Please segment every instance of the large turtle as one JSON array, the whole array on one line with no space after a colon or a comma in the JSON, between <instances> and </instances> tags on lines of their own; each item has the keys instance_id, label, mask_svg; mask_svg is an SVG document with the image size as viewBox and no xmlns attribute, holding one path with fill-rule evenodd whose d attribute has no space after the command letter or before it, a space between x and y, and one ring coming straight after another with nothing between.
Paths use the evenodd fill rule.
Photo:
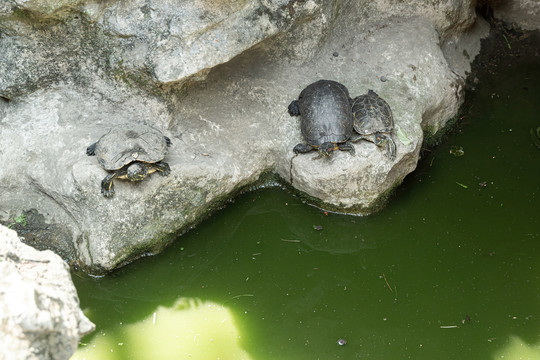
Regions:
<instances>
[{"instance_id":1,"label":"large turtle","mask_svg":"<svg viewBox=\"0 0 540 360\"><path fill-rule=\"evenodd\" d=\"M351 141L355 142L362 139L370 141L380 147L386 147L386 156L391 160L395 159L396 153L396 145L391 136L394 126L394 122L392 112L388 103L372 90L369 90L367 94L359 96L352 100L352 111L354 119L354 130L358 133L351 136Z\"/></svg>"},{"instance_id":2,"label":"large turtle","mask_svg":"<svg viewBox=\"0 0 540 360\"><path fill-rule=\"evenodd\" d=\"M87 148L86 154L90 156L96 156L100 165L111 173L102 180L101 185L101 191L104 196L108 198L114 196L114 189L113 180L117 178L120 179L127 179L131 181L138 181L143 180L148 174L158 171L161 175L166 176L170 174L170 168L168 164L162 161L167 153L168 148L171 144L170 139L154 128L144 125L131 124L114 127L108 133L102 136L98 141Z\"/></svg>"},{"instance_id":3,"label":"large turtle","mask_svg":"<svg viewBox=\"0 0 540 360\"><path fill-rule=\"evenodd\" d=\"M353 132L353 119L351 109L349 93L345 86L337 82L329 80L320 80L307 86L300 94L298 100L292 101L287 110L291 116L301 115L301 132L307 144L301 143L295 146L293 150L296 154L309 152L316 149L320 156L329 156L336 150L348 151L352 154L356 153L354 147L348 141Z\"/></svg>"}]
</instances>

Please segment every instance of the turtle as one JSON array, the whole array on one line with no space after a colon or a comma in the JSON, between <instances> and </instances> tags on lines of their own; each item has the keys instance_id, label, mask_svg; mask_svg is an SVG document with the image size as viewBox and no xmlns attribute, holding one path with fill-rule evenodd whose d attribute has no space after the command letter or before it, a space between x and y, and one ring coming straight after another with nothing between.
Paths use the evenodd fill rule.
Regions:
<instances>
[{"instance_id":1,"label":"turtle","mask_svg":"<svg viewBox=\"0 0 540 360\"><path fill-rule=\"evenodd\" d=\"M395 159L396 155L396 145L391 136L394 126L394 121L391 109L388 103L383 99L373 90L368 90L367 94L361 95L353 99L351 104L354 121L353 124L356 134L351 136L351 141L355 142L363 139L372 142L379 147L386 147L386 156L391 160Z\"/></svg>"},{"instance_id":2,"label":"turtle","mask_svg":"<svg viewBox=\"0 0 540 360\"><path fill-rule=\"evenodd\" d=\"M353 132L353 120L348 89L343 84L330 80L320 80L307 86L300 94L298 100L292 101L288 107L288 111L291 116L301 116L301 132L304 139L307 143L301 143L295 146L293 150L295 154L309 152L317 149L319 157L332 155L335 150L349 151L353 156L355 152L354 146L348 141Z\"/></svg>"},{"instance_id":3,"label":"turtle","mask_svg":"<svg viewBox=\"0 0 540 360\"><path fill-rule=\"evenodd\" d=\"M95 143L87 147L86 152L87 156L97 156L98 163L106 170L112 172L101 181L101 192L107 199L114 195L113 179L126 179L132 181L141 181L148 175L156 171L165 176L170 174L170 167L167 163L162 161L168 152L168 147L172 145L171 140L158 130L146 125L130 124L113 127Z\"/></svg>"}]
</instances>

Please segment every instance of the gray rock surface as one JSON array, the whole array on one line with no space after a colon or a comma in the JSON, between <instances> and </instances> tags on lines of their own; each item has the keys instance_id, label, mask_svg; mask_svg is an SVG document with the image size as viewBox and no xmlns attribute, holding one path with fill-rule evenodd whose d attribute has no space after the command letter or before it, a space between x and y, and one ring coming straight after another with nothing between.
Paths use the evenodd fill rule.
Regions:
<instances>
[{"instance_id":1,"label":"gray rock surface","mask_svg":"<svg viewBox=\"0 0 540 360\"><path fill-rule=\"evenodd\" d=\"M59 256L50 251L38 251L31 247L21 243L17 236L16 232L0 225L0 359L41 359L45 360L54 359L62 360L67 359L74 353L82 336L94 330L94 325L82 313L76 291L71 281L68 267Z\"/></svg>"},{"instance_id":2,"label":"gray rock surface","mask_svg":"<svg viewBox=\"0 0 540 360\"><path fill-rule=\"evenodd\" d=\"M143 65L150 69L154 78L161 83L168 83L180 81L202 72L200 79L214 66L225 62L264 39L285 31L292 25L296 18L304 18L313 14L319 6L312 0L289 4L289 0L245 1L232 0L222 1L191 1L179 0L155 1L138 0L127 2L118 2L99 11L86 7L87 12L95 16L98 23L106 33L129 40L123 44L134 44L133 51L126 46L121 59L141 58ZM129 66L139 66L135 62Z\"/></svg>"},{"instance_id":3,"label":"gray rock surface","mask_svg":"<svg viewBox=\"0 0 540 360\"><path fill-rule=\"evenodd\" d=\"M474 10L470 1L396 3L392 1L225 1L130 1L50 1L45 9L36 2L11 1L0 8L0 52L6 54L0 64L0 95L9 101L0 99L0 212L0 221L9 222L22 214L28 219L27 224L14 226L27 242L40 249L50 248L94 273L105 272L147 253L158 252L178 234L187 230L238 190L256 182L264 173L275 173L321 206L345 212L369 213L379 208L390 191L416 166L424 134L433 135L455 115L463 99L462 86L467 67L479 49L479 39L486 34L487 26L476 26ZM323 78L341 81L354 97L373 89L389 102L395 115L397 158L390 162L372 142L357 142L355 157L340 152L330 160L313 160L310 154L293 155L292 148L301 141L298 119L288 116L287 106L307 84ZM166 159L173 172L166 178L155 174L141 183L115 182L116 197L106 200L100 193L100 181L107 175L94 158L85 156L85 149L113 125L134 123L146 123L163 131L174 142Z\"/></svg>"},{"instance_id":4,"label":"gray rock surface","mask_svg":"<svg viewBox=\"0 0 540 360\"><path fill-rule=\"evenodd\" d=\"M536 0L505 0L507 1L494 2L493 7L495 17L509 23L517 24L521 28L527 30L540 30L540 1Z\"/></svg>"}]
</instances>

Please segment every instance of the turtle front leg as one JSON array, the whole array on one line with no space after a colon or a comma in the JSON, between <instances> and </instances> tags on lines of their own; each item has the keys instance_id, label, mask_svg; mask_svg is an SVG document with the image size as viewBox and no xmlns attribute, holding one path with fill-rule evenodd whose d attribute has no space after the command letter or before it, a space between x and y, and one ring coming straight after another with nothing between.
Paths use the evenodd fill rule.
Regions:
<instances>
[{"instance_id":1,"label":"turtle front leg","mask_svg":"<svg viewBox=\"0 0 540 360\"><path fill-rule=\"evenodd\" d=\"M342 151L347 151L352 155L354 156L355 154L355 147L349 142L344 142L346 143L341 143L337 144L338 149Z\"/></svg>"},{"instance_id":2,"label":"turtle front leg","mask_svg":"<svg viewBox=\"0 0 540 360\"><path fill-rule=\"evenodd\" d=\"M115 193L114 188L113 180L118 176L118 172L113 172L104 178L101 183L101 192L106 198L110 198L113 197L114 193Z\"/></svg>"},{"instance_id":3,"label":"turtle front leg","mask_svg":"<svg viewBox=\"0 0 540 360\"><path fill-rule=\"evenodd\" d=\"M302 153L307 153L313 150L315 148L308 144L304 144L300 143L301 144L297 144L293 149L293 151L295 154Z\"/></svg>"},{"instance_id":4,"label":"turtle front leg","mask_svg":"<svg viewBox=\"0 0 540 360\"><path fill-rule=\"evenodd\" d=\"M153 163L154 168L163 176L167 176L170 174L171 170L169 165L168 164L168 163L163 162L159 162L154 164Z\"/></svg>"},{"instance_id":5,"label":"turtle front leg","mask_svg":"<svg viewBox=\"0 0 540 360\"><path fill-rule=\"evenodd\" d=\"M390 160L394 160L396 156L396 145L392 138L389 136L385 134L380 133L376 133L374 138L374 142L377 146L382 147L386 147L386 155Z\"/></svg>"},{"instance_id":6,"label":"turtle front leg","mask_svg":"<svg viewBox=\"0 0 540 360\"><path fill-rule=\"evenodd\" d=\"M387 153L386 153L389 158L389 159L393 161L396 157L397 149L396 145L394 141L391 137L388 137L387 148Z\"/></svg>"},{"instance_id":7,"label":"turtle front leg","mask_svg":"<svg viewBox=\"0 0 540 360\"><path fill-rule=\"evenodd\" d=\"M356 142L360 140L365 140L369 141L373 143L379 147L386 147L386 151L385 155L390 159L388 160L394 160L396 155L396 146L394 141L390 137L385 134L379 133L365 135L361 134L357 134L351 137L351 142Z\"/></svg>"}]
</instances>

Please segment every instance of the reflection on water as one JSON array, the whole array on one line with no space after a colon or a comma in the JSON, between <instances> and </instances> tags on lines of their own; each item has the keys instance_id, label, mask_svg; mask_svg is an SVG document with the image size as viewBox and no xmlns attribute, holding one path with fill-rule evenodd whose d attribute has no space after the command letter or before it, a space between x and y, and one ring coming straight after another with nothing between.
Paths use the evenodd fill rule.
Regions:
<instances>
[{"instance_id":1,"label":"reflection on water","mask_svg":"<svg viewBox=\"0 0 540 360\"><path fill-rule=\"evenodd\" d=\"M234 360L251 360L250 356L239 345L240 335L235 326L232 314L226 307L208 301L204 302L198 299L186 298L179 298L173 306L169 307L160 306L147 317L135 323L127 324L119 323L111 330L103 330L88 343L78 349L72 360L101 360L124 359L142 360L155 359L211 359Z\"/></svg>"},{"instance_id":2,"label":"reflection on water","mask_svg":"<svg viewBox=\"0 0 540 360\"><path fill-rule=\"evenodd\" d=\"M326 252L333 255L353 254L360 251L365 251L376 248L376 239L371 239L367 240L360 235L355 233L356 229L344 227L339 229L333 227L329 227L330 230L325 231L323 225L314 225L322 229L298 228L292 231L300 249L307 252L312 251L317 251ZM282 239L285 241L295 242L294 240Z\"/></svg>"},{"instance_id":3,"label":"reflection on water","mask_svg":"<svg viewBox=\"0 0 540 360\"><path fill-rule=\"evenodd\" d=\"M348 221L341 222L339 227L335 227L335 219L343 217L329 212L323 212L324 216L317 218L316 223L310 224L309 222L295 221L295 219L301 219L305 217L305 204L298 204L296 200L291 203L285 202L286 205L277 209L270 202L267 207L260 203L257 207L250 208L239 220L229 236L233 238L237 236L237 229L243 226L250 227L249 223L254 221L258 218L271 220L274 224L278 218L280 225L287 229L288 237L279 239L290 244L290 249L295 249L305 252L315 251L326 252L333 255L344 254L352 254L363 250L376 249L376 239L366 239L358 229L358 225L354 218L349 216Z\"/></svg>"},{"instance_id":4,"label":"reflection on water","mask_svg":"<svg viewBox=\"0 0 540 360\"><path fill-rule=\"evenodd\" d=\"M540 340L533 344L528 344L528 342L516 336L512 335L504 348L495 355L492 359L517 360L523 360L525 359L536 360L540 359Z\"/></svg>"}]
</instances>

